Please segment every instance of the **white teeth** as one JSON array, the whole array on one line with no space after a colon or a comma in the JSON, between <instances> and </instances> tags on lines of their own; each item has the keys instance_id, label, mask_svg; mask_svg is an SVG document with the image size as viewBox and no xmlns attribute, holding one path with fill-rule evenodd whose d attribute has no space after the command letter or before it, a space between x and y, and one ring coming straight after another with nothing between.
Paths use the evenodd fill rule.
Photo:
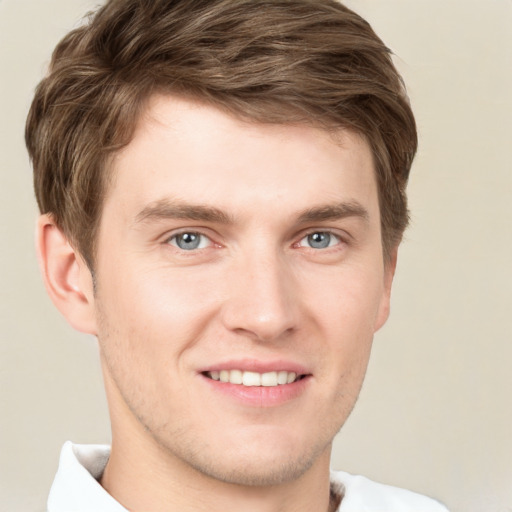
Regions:
<instances>
[{"instance_id":1,"label":"white teeth","mask_svg":"<svg viewBox=\"0 0 512 512\"><path fill-rule=\"evenodd\" d=\"M277 381L279 385L282 385L287 384L288 374L288 372L284 371L280 371L277 375Z\"/></svg>"},{"instance_id":2,"label":"white teeth","mask_svg":"<svg viewBox=\"0 0 512 512\"><path fill-rule=\"evenodd\" d=\"M269 387L293 383L297 378L297 374L294 372L281 371L277 372L267 372L262 374L255 372L236 370L209 371L207 375L214 380L221 381L221 382L242 385L250 387L257 386L262 386Z\"/></svg>"},{"instance_id":3,"label":"white teeth","mask_svg":"<svg viewBox=\"0 0 512 512\"><path fill-rule=\"evenodd\" d=\"M276 386L278 385L277 374L276 372L269 372L261 375L261 385L264 386Z\"/></svg>"},{"instance_id":4,"label":"white teeth","mask_svg":"<svg viewBox=\"0 0 512 512\"><path fill-rule=\"evenodd\" d=\"M245 371L244 373L243 371L243 385L246 386L260 386L261 384L261 374L254 372Z\"/></svg>"},{"instance_id":5,"label":"white teeth","mask_svg":"<svg viewBox=\"0 0 512 512\"><path fill-rule=\"evenodd\" d=\"M230 373L230 383L237 384L242 384L243 382L243 374L244 373L239 370L231 370Z\"/></svg>"}]
</instances>

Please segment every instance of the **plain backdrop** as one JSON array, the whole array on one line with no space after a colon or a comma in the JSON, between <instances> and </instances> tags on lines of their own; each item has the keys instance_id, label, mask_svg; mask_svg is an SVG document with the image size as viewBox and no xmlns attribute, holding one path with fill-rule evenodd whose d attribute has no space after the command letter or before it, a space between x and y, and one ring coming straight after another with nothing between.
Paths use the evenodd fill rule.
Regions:
<instances>
[{"instance_id":1,"label":"plain backdrop","mask_svg":"<svg viewBox=\"0 0 512 512\"><path fill-rule=\"evenodd\" d=\"M425 493L446 503L453 512L512 512L512 257L512 0L350 0L345 3L367 18L396 55L396 62L405 77L420 131L420 150L411 175L410 192L412 223L400 252L391 318L376 339L365 386L355 410L336 440L332 467ZM31 183L31 172L23 141L24 121L34 88L43 73L54 45L96 2L92 0L0 0L0 510L5 511L43 511L62 443L68 439L78 442L109 442L109 427L95 340L72 332L47 298L38 273L33 246L35 207Z\"/></svg>"}]
</instances>

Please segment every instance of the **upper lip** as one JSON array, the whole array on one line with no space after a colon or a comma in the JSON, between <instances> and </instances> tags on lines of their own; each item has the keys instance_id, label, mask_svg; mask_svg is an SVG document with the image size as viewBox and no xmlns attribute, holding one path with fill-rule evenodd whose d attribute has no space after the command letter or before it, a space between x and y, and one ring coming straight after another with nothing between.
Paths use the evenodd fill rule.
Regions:
<instances>
[{"instance_id":1,"label":"upper lip","mask_svg":"<svg viewBox=\"0 0 512 512\"><path fill-rule=\"evenodd\" d=\"M252 359L238 359L219 362L200 369L199 372L201 373L226 370L232 370L249 371L259 373L277 372L280 371L294 372L298 375L306 375L311 373L304 365L287 360L275 360L267 361Z\"/></svg>"}]
</instances>

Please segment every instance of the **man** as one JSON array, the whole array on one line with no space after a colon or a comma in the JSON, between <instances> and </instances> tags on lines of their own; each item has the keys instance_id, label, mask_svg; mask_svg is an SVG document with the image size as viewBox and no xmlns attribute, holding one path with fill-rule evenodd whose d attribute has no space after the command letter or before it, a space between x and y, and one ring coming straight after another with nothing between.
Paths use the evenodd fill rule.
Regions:
<instances>
[{"instance_id":1,"label":"man","mask_svg":"<svg viewBox=\"0 0 512 512\"><path fill-rule=\"evenodd\" d=\"M172 510L317 511L442 511L446 509L429 498L343 473L329 473L332 440L354 407L364 376L374 333L386 322L398 246L407 222L405 188L417 141L414 121L403 87L385 46L363 19L333 0L265 0L112 0L56 47L48 75L39 85L27 122L26 141L33 162L36 194L42 214L38 223L38 251L47 290L54 303L75 329L97 336L112 425L112 448L65 444L48 504L49 511L168 511Z\"/></svg>"}]
</instances>

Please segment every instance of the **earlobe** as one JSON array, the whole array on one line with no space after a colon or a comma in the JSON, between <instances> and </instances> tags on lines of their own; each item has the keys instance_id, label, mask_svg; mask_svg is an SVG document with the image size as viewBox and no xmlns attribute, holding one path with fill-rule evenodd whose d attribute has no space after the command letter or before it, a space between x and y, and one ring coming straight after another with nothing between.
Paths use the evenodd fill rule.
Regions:
<instances>
[{"instance_id":1,"label":"earlobe","mask_svg":"<svg viewBox=\"0 0 512 512\"><path fill-rule=\"evenodd\" d=\"M384 283L381 301L374 328L374 332L377 332L386 322L389 316L390 310L391 289L396 268L397 260L398 247L395 247L391 253L388 261L385 262L384 271Z\"/></svg>"},{"instance_id":2,"label":"earlobe","mask_svg":"<svg viewBox=\"0 0 512 512\"><path fill-rule=\"evenodd\" d=\"M96 326L93 283L91 273L80 254L71 246L66 237L55 223L51 215L40 215L37 224L37 234L36 245L39 263L47 293L55 305L73 327L82 332L96 335Z\"/></svg>"}]
</instances>

